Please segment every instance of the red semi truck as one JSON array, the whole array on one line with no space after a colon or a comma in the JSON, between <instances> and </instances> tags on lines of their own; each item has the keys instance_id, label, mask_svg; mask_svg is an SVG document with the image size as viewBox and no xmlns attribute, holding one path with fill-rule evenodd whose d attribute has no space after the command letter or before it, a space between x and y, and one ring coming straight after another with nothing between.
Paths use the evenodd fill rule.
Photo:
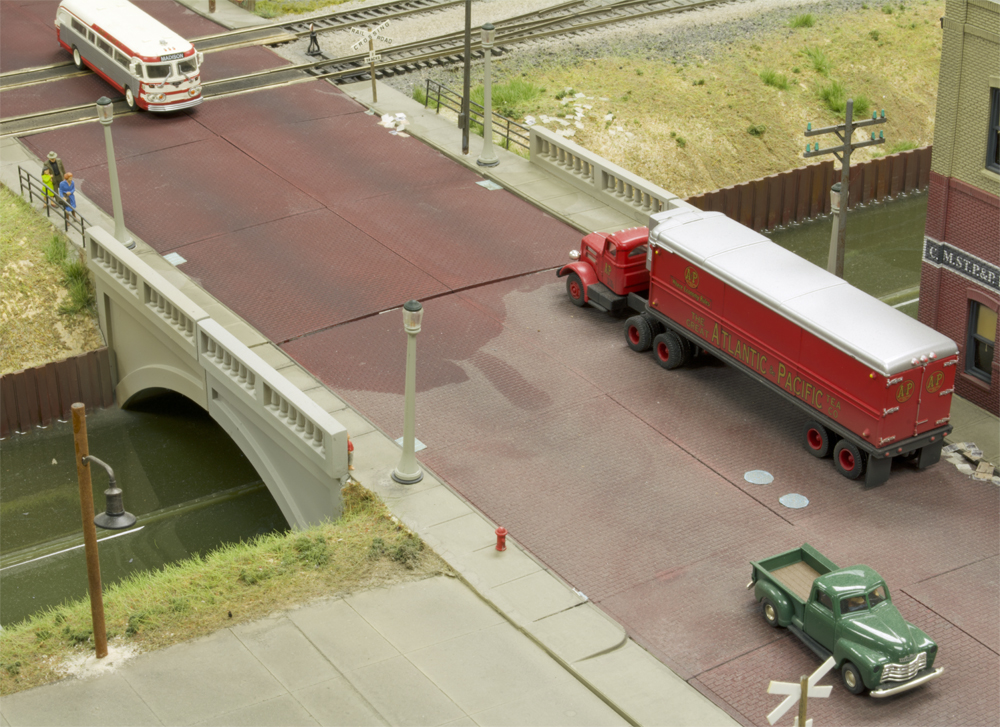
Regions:
<instances>
[{"instance_id":1,"label":"red semi truck","mask_svg":"<svg viewBox=\"0 0 1000 727\"><path fill-rule=\"evenodd\" d=\"M570 252L571 262L557 272L567 279L567 291L573 303L617 314L630 308L638 314L626 320L625 335L628 346L639 353L651 349L662 368L675 369L703 350L731 364L797 406L807 415L802 434L806 450L818 458L832 456L837 470L852 480L864 475L867 487L887 481L893 457L911 459L921 469L938 462L944 438L952 430L948 420L959 352L954 342L722 214L684 207L651 215L648 228L634 228L610 234L595 232L583 238L581 251Z\"/></svg>"}]
</instances>

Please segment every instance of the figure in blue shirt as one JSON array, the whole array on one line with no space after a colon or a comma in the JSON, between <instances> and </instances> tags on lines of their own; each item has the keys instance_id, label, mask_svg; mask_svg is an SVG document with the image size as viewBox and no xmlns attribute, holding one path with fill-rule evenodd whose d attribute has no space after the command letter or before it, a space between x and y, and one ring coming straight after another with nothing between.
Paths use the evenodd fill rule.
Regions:
<instances>
[{"instance_id":1,"label":"figure in blue shirt","mask_svg":"<svg viewBox=\"0 0 1000 727\"><path fill-rule=\"evenodd\" d=\"M72 212L75 217L76 213L75 186L72 173L69 172L65 174L63 181L59 185L59 192L60 196L65 202L67 206Z\"/></svg>"}]
</instances>

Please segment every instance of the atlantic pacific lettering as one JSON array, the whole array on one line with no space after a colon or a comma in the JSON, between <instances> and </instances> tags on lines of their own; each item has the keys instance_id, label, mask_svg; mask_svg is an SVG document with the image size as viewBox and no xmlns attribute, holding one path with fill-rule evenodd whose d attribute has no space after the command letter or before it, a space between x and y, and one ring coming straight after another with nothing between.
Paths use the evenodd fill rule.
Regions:
<instances>
[{"instance_id":1,"label":"atlantic pacific lettering","mask_svg":"<svg viewBox=\"0 0 1000 727\"><path fill-rule=\"evenodd\" d=\"M803 378L788 368L780 361L777 365L777 371L772 367L768 367L768 357L752 346L723 328L719 323L715 323L710 335L704 325L704 319L693 311L686 323L688 327L702 338L708 340L717 348L757 373L775 382L791 394L809 404L817 410L823 410L824 392L812 382ZM839 409L839 401L836 408Z\"/></svg>"}]
</instances>

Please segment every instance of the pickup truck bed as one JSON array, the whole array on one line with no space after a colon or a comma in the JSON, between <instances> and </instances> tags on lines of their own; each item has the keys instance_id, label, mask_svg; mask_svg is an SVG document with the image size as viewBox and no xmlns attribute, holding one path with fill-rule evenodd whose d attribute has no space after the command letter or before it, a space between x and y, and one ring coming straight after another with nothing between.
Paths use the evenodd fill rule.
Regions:
<instances>
[{"instance_id":1,"label":"pickup truck bed","mask_svg":"<svg viewBox=\"0 0 1000 727\"><path fill-rule=\"evenodd\" d=\"M793 593L804 601L808 600L813 581L822 574L804 561L800 561L777 569L771 572L772 577L780 581Z\"/></svg>"}]
</instances>

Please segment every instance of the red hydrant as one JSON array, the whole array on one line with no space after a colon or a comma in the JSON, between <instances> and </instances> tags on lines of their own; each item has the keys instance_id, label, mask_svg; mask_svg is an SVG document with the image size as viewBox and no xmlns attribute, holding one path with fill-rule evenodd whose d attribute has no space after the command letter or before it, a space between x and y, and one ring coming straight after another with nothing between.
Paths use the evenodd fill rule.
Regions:
<instances>
[{"instance_id":1,"label":"red hydrant","mask_svg":"<svg viewBox=\"0 0 1000 727\"><path fill-rule=\"evenodd\" d=\"M505 538L506 540L507 530L501 526L496 529L497 542L496 547L496 551L505 551L506 549Z\"/></svg>"}]
</instances>

